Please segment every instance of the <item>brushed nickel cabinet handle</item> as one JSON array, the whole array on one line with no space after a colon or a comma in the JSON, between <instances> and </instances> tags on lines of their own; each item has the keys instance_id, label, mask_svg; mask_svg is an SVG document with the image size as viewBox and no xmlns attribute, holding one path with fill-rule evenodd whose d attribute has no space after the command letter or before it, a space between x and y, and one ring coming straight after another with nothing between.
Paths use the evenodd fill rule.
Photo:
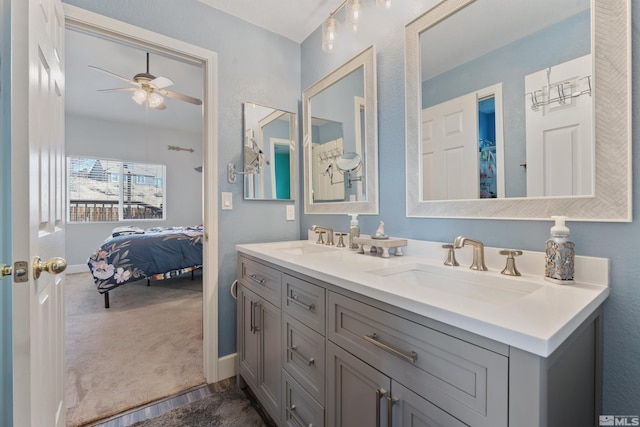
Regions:
<instances>
[{"instance_id":1,"label":"brushed nickel cabinet handle","mask_svg":"<svg viewBox=\"0 0 640 427\"><path fill-rule=\"evenodd\" d=\"M310 366L315 363L315 359L313 358L308 358L302 354L298 351L296 346L289 346L287 349L294 355L305 362L309 366Z\"/></svg>"},{"instance_id":2,"label":"brushed nickel cabinet handle","mask_svg":"<svg viewBox=\"0 0 640 427\"><path fill-rule=\"evenodd\" d=\"M308 424L302 420L299 415L295 412L296 407L295 405L291 405L291 406L286 408L291 417L302 427L306 426L309 427L313 427L313 424L310 423Z\"/></svg>"},{"instance_id":3,"label":"brushed nickel cabinet handle","mask_svg":"<svg viewBox=\"0 0 640 427\"><path fill-rule=\"evenodd\" d=\"M380 402L383 397L387 394L386 390L382 388L378 388L376 391L376 427L380 427L381 415L381 406Z\"/></svg>"},{"instance_id":4,"label":"brushed nickel cabinet handle","mask_svg":"<svg viewBox=\"0 0 640 427\"><path fill-rule=\"evenodd\" d=\"M378 338L376 333L370 335L364 335L363 338L367 341L384 350L410 363L414 364L417 358L417 354L414 350L407 353L397 349L385 343L381 342Z\"/></svg>"},{"instance_id":5,"label":"brushed nickel cabinet handle","mask_svg":"<svg viewBox=\"0 0 640 427\"><path fill-rule=\"evenodd\" d=\"M255 333L254 326L254 302L252 301L250 301L250 332Z\"/></svg>"},{"instance_id":6,"label":"brushed nickel cabinet handle","mask_svg":"<svg viewBox=\"0 0 640 427\"><path fill-rule=\"evenodd\" d=\"M254 313L254 317L253 324L254 322L253 329L253 333L258 332L260 331L260 327L255 324L258 317ZM257 308L261 307L261 303L257 302L258 303L254 303L253 308L254 311ZM257 312L260 313L260 311Z\"/></svg>"},{"instance_id":7,"label":"brushed nickel cabinet handle","mask_svg":"<svg viewBox=\"0 0 640 427\"><path fill-rule=\"evenodd\" d=\"M392 427L393 421L392 412L393 406L398 400L397 398L393 397L389 394L387 397L387 427Z\"/></svg>"},{"instance_id":8,"label":"brushed nickel cabinet handle","mask_svg":"<svg viewBox=\"0 0 640 427\"><path fill-rule=\"evenodd\" d=\"M308 305L303 303L298 300L298 296L292 292L290 296L287 296L287 300L310 311L314 311L315 307L315 303L314 305L313 303Z\"/></svg>"},{"instance_id":9,"label":"brushed nickel cabinet handle","mask_svg":"<svg viewBox=\"0 0 640 427\"><path fill-rule=\"evenodd\" d=\"M266 279L262 278L261 278L255 274L252 274L248 276L250 278L255 282L259 284L263 285L266 283Z\"/></svg>"}]
</instances>

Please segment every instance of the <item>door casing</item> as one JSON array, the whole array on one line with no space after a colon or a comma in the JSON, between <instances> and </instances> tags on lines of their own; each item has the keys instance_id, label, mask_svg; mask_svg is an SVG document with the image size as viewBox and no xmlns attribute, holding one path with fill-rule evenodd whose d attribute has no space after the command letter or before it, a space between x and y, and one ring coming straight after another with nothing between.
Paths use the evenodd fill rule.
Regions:
<instances>
[{"instance_id":1,"label":"door casing","mask_svg":"<svg viewBox=\"0 0 640 427\"><path fill-rule=\"evenodd\" d=\"M218 64L217 53L95 13L64 3L66 26L132 43L197 63L202 64L204 75L203 124L203 211L205 235L203 250L204 267L203 272L203 341L204 374L206 381L210 383L220 380L220 370L218 358L218 207L217 197L218 180L216 172L218 139L217 132L218 102L217 96L218 90L217 74Z\"/></svg>"}]
</instances>

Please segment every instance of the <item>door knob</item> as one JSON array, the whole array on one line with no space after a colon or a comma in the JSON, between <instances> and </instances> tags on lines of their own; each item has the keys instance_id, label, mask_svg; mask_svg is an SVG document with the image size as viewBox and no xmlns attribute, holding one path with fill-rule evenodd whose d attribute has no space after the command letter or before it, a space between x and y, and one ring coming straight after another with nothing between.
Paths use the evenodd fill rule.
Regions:
<instances>
[{"instance_id":1,"label":"door knob","mask_svg":"<svg viewBox=\"0 0 640 427\"><path fill-rule=\"evenodd\" d=\"M41 272L45 271L51 274L58 274L62 272L66 269L67 263L63 258L57 257L50 258L48 261L43 263L40 258L41 257L35 256L33 262L33 273L34 279L39 279Z\"/></svg>"},{"instance_id":2,"label":"door knob","mask_svg":"<svg viewBox=\"0 0 640 427\"><path fill-rule=\"evenodd\" d=\"M12 273L12 269L11 265L7 265L0 263L0 278L11 275Z\"/></svg>"}]
</instances>

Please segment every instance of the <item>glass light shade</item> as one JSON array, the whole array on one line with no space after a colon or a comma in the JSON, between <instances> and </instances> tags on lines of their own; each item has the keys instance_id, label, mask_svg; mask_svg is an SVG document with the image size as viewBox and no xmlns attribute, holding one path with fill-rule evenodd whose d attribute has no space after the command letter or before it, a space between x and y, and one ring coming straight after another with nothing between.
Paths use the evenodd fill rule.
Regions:
<instances>
[{"instance_id":1,"label":"glass light shade","mask_svg":"<svg viewBox=\"0 0 640 427\"><path fill-rule=\"evenodd\" d=\"M132 98L137 104L141 105L146 101L147 97L147 93L146 91L142 89L137 89L132 96Z\"/></svg>"},{"instance_id":2,"label":"glass light shade","mask_svg":"<svg viewBox=\"0 0 640 427\"><path fill-rule=\"evenodd\" d=\"M391 0L376 0L377 6L381 8L388 9L391 7Z\"/></svg>"},{"instance_id":3,"label":"glass light shade","mask_svg":"<svg viewBox=\"0 0 640 427\"><path fill-rule=\"evenodd\" d=\"M148 99L149 107L153 108L157 107L163 103L163 97L157 93L153 92L149 95Z\"/></svg>"},{"instance_id":4,"label":"glass light shade","mask_svg":"<svg viewBox=\"0 0 640 427\"><path fill-rule=\"evenodd\" d=\"M331 16L323 23L322 30L322 49L326 52L332 52L335 47L335 43L337 35L337 21Z\"/></svg>"},{"instance_id":5,"label":"glass light shade","mask_svg":"<svg viewBox=\"0 0 640 427\"><path fill-rule=\"evenodd\" d=\"M352 24L354 31L357 31L357 27L360 20L362 9L363 4L363 0L347 0L346 9L346 17L348 21Z\"/></svg>"}]
</instances>

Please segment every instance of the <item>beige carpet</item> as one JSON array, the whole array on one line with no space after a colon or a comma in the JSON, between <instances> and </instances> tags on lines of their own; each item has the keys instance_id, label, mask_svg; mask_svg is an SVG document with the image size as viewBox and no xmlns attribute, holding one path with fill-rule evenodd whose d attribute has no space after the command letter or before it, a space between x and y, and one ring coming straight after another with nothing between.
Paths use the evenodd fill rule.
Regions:
<instances>
[{"instance_id":1,"label":"beige carpet","mask_svg":"<svg viewBox=\"0 0 640 427\"><path fill-rule=\"evenodd\" d=\"M97 292L89 273L66 275L66 352L67 374L66 382L67 426L80 426L176 393L194 386L204 383L202 345L202 281L199 274L193 282L189 273L183 277L153 282L149 288L143 281L123 285L110 292L110 309L104 309L104 297Z\"/></svg>"}]
</instances>

